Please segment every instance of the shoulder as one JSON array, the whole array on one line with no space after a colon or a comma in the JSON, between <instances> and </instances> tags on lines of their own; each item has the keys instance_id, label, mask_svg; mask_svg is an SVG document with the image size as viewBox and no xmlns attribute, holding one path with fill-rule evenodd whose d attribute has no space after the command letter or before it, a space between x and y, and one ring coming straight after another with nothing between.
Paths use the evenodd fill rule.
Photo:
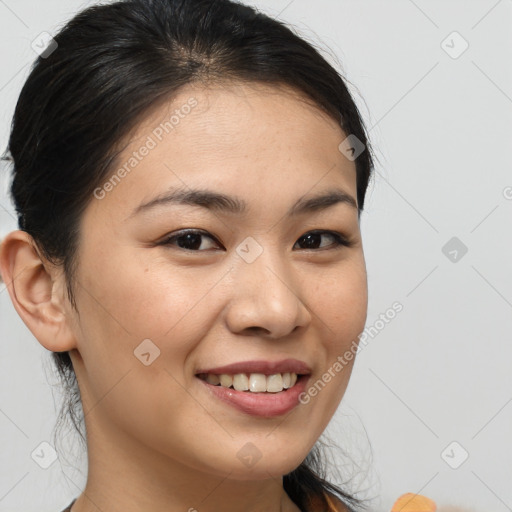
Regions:
<instances>
[{"instance_id":1,"label":"shoulder","mask_svg":"<svg viewBox=\"0 0 512 512\"><path fill-rule=\"evenodd\" d=\"M330 493L326 492L325 495L330 508L329 511L330 512L332 508L332 512L349 512L349 510L345 504L337 497L334 495Z\"/></svg>"},{"instance_id":2,"label":"shoulder","mask_svg":"<svg viewBox=\"0 0 512 512\"><path fill-rule=\"evenodd\" d=\"M76 499L76 498L62 511L63 512L70 512L72 505L75 503Z\"/></svg>"},{"instance_id":3,"label":"shoulder","mask_svg":"<svg viewBox=\"0 0 512 512\"><path fill-rule=\"evenodd\" d=\"M324 490L324 495L328 505L327 510L323 505L321 499L317 496L311 497L310 502L312 507L312 511L317 512L350 512L346 505L337 497L333 494Z\"/></svg>"}]
</instances>

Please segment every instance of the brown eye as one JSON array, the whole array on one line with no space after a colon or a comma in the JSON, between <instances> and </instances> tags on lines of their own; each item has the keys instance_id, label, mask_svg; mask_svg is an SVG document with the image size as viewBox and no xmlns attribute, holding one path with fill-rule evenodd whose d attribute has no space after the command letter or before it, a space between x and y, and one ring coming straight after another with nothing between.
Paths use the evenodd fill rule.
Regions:
<instances>
[{"instance_id":1,"label":"brown eye","mask_svg":"<svg viewBox=\"0 0 512 512\"><path fill-rule=\"evenodd\" d=\"M201 252L209 249L204 247L204 239L209 239L216 242L214 238L205 232L197 230L188 230L179 232L167 237L160 243L157 245L165 245L163 246L173 245L186 250Z\"/></svg>"},{"instance_id":2,"label":"brown eye","mask_svg":"<svg viewBox=\"0 0 512 512\"><path fill-rule=\"evenodd\" d=\"M161 242L157 245L172 246L189 251L199 252L203 252L207 250L215 249L215 247L211 247L211 243L205 242L207 240L213 241L217 248L222 248L215 238L204 231L198 230L183 230L174 233L168 236ZM341 246L349 247L353 244L344 236L337 232L316 230L302 235L296 243L301 245L300 249L313 250L337 249ZM332 243L322 243L325 239L330 240Z\"/></svg>"},{"instance_id":3,"label":"brown eye","mask_svg":"<svg viewBox=\"0 0 512 512\"><path fill-rule=\"evenodd\" d=\"M300 241L304 241L305 249L314 249L337 248L341 246L350 246L351 244L344 236L339 233L331 231L320 231L318 230L307 233L301 237L297 243ZM322 236L328 236L332 240L334 240L334 242L326 246L320 247L317 246L321 245Z\"/></svg>"}]
</instances>

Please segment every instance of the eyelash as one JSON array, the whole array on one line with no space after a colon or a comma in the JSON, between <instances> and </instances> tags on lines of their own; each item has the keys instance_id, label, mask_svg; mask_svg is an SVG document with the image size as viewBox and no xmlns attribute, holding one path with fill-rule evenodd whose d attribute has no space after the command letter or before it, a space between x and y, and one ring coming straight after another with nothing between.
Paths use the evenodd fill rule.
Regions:
<instances>
[{"instance_id":1,"label":"eyelash","mask_svg":"<svg viewBox=\"0 0 512 512\"><path fill-rule=\"evenodd\" d=\"M331 236L336 242L330 246L314 249L303 249L306 250L319 251L335 249L339 249L342 247L350 247L355 244L343 235L335 231L325 230L313 230L307 232L299 238L299 240L309 235L321 235L326 234ZM219 245L221 245L213 236L204 231L200 230L189 229L176 232L173 236L168 236L156 245L162 246L171 246L176 244L170 243L173 241L189 234L194 234L207 237L214 241ZM205 250L187 249L176 246L179 249L189 252L205 252L209 250Z\"/></svg>"}]
</instances>

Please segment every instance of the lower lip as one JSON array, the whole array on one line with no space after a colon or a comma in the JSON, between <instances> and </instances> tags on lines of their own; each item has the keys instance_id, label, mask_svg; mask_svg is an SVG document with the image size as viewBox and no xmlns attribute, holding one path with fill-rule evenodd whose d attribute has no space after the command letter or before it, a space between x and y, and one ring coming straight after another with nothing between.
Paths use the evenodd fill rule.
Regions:
<instances>
[{"instance_id":1,"label":"lower lip","mask_svg":"<svg viewBox=\"0 0 512 512\"><path fill-rule=\"evenodd\" d=\"M204 384L207 388L214 396L247 414L262 417L273 417L282 415L289 412L300 403L299 398L300 394L305 390L309 375L302 375L297 380L294 386L280 392L274 393L268 392L262 393L258 393L247 391L239 391L217 385L212 385L198 377L196 378Z\"/></svg>"}]
</instances>

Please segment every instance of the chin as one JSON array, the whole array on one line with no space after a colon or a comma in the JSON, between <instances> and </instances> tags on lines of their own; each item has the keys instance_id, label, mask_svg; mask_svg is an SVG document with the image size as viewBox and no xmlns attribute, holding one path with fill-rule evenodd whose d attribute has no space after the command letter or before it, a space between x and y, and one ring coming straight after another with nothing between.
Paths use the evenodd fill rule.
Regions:
<instances>
[{"instance_id":1,"label":"chin","mask_svg":"<svg viewBox=\"0 0 512 512\"><path fill-rule=\"evenodd\" d=\"M229 474L229 479L243 481L267 480L270 478L279 478L293 471L299 466L303 459L290 461L280 459L274 460L266 460L263 455L259 460L255 460L251 462L247 462L237 460L237 464L226 464L224 468L224 472ZM216 472L217 474L220 468L217 465Z\"/></svg>"}]
</instances>

